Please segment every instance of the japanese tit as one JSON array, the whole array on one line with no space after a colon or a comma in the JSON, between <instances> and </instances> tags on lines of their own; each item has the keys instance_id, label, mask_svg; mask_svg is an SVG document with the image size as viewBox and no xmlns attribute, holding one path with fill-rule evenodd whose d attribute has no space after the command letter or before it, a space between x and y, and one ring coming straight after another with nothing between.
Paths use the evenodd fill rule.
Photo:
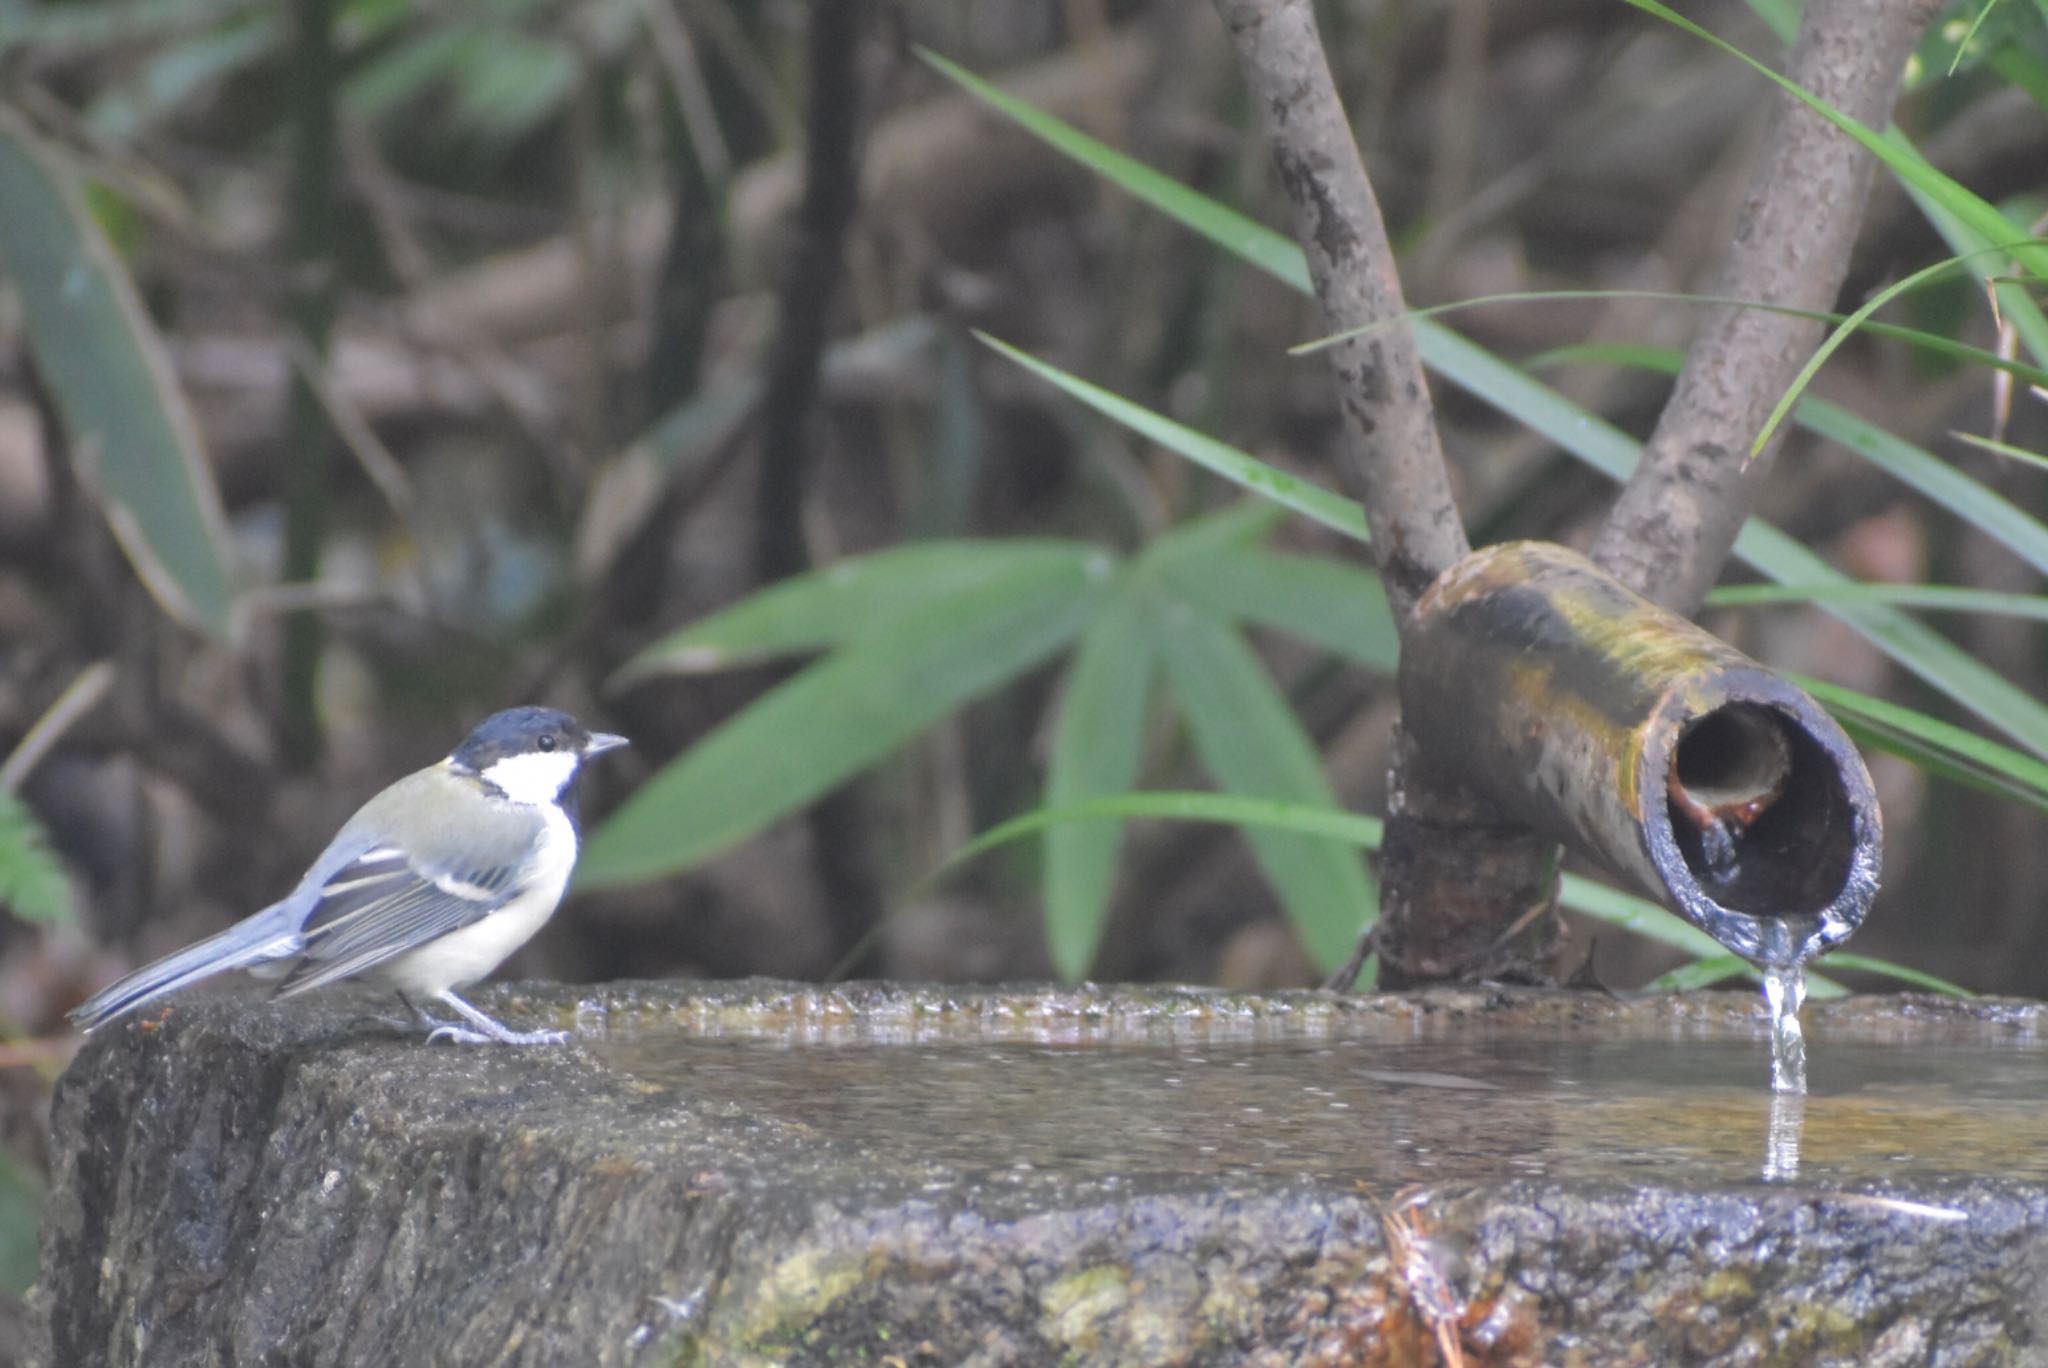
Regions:
<instances>
[{"instance_id":1,"label":"japanese tit","mask_svg":"<svg viewBox=\"0 0 2048 1368\"><path fill-rule=\"evenodd\" d=\"M285 997L358 975L391 987L429 1029L429 1040L523 1044L559 1043L568 1037L561 1031L514 1031L465 1001L453 990L486 976L539 930L558 906L577 858L580 840L573 784L584 761L628 743L622 736L588 730L562 711L522 706L486 718L446 759L397 781L364 804L344 825L288 896L209 938L128 974L68 1014L87 1031L200 980L234 968L282 980L274 995ZM469 1025L438 1021L425 1011L421 999L435 999L457 1012Z\"/></svg>"}]
</instances>

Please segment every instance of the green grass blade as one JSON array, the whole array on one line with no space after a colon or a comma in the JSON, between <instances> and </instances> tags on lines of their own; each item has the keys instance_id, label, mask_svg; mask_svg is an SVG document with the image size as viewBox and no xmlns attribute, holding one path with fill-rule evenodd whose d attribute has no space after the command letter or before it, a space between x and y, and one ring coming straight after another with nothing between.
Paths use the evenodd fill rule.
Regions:
<instances>
[{"instance_id":1,"label":"green grass blade","mask_svg":"<svg viewBox=\"0 0 2048 1368\"><path fill-rule=\"evenodd\" d=\"M1853 582L1837 584L1757 584L1724 586L1711 592L1707 600L1708 607L1733 608L1819 603L1823 601L1883 603L1899 607L2048 621L2048 596L1933 585Z\"/></svg>"},{"instance_id":2,"label":"green grass blade","mask_svg":"<svg viewBox=\"0 0 2048 1368\"><path fill-rule=\"evenodd\" d=\"M1164 174L1016 98L931 51L919 47L918 55L938 72L1059 151L1231 253L1307 293L1311 284L1305 260L1292 240L1222 205Z\"/></svg>"},{"instance_id":3,"label":"green grass blade","mask_svg":"<svg viewBox=\"0 0 2048 1368\"><path fill-rule=\"evenodd\" d=\"M2048 573L2048 525L1939 457L1834 404L1810 398L1800 405L1797 416L1801 426L1850 450L1950 512L1977 531L1998 542L2043 573Z\"/></svg>"},{"instance_id":4,"label":"green grass blade","mask_svg":"<svg viewBox=\"0 0 2048 1368\"><path fill-rule=\"evenodd\" d=\"M1836 952L1827 956L1830 966L1838 969L1884 976L1905 985L1956 998L1973 998L1975 994L1958 984L1923 971L1882 959L1850 953Z\"/></svg>"},{"instance_id":5,"label":"green grass blade","mask_svg":"<svg viewBox=\"0 0 2048 1368\"><path fill-rule=\"evenodd\" d=\"M1258 547L1238 546L1176 561L1162 573L1175 594L1210 616L1282 630L1381 673L1392 673L1398 661L1398 637L1377 576L1334 559L1277 552Z\"/></svg>"},{"instance_id":6,"label":"green grass blade","mask_svg":"<svg viewBox=\"0 0 2048 1368\"><path fill-rule=\"evenodd\" d=\"M1724 954L1695 961L1672 970L1645 985L1643 992L1683 992L1708 987L1732 978L1760 981L1760 976L1753 966L1736 956ZM1912 987L1960 998L1974 997L1967 989L1931 974L1885 960L1838 951L1827 956L1827 963L1834 968L1883 976ZM1814 996L1826 998L1845 996L1845 990L1834 982L1809 973L1807 986Z\"/></svg>"},{"instance_id":7,"label":"green grass blade","mask_svg":"<svg viewBox=\"0 0 2048 1368\"><path fill-rule=\"evenodd\" d=\"M1137 774L1146 735L1146 721L1157 664L1157 647L1146 619L1155 602L1129 584L1112 595L1084 635L1066 679L1055 723L1045 799L1053 809L1129 789ZM1107 915L1123 834L1120 820L1055 824L1045 830L1044 891L1048 941L1054 964L1061 977L1072 982L1085 976L1095 957Z\"/></svg>"},{"instance_id":8,"label":"green grass blade","mask_svg":"<svg viewBox=\"0 0 2048 1368\"><path fill-rule=\"evenodd\" d=\"M1702 989L1733 978L1745 978L1752 982L1761 982L1761 975L1755 968L1736 955L1724 954L1699 959L1666 972L1642 987L1641 993L1682 992ZM1846 997L1846 991L1840 984L1810 971L1806 976L1806 985L1809 995L1817 999ZM1830 955L1831 965L1839 957Z\"/></svg>"},{"instance_id":9,"label":"green grass blade","mask_svg":"<svg viewBox=\"0 0 2048 1368\"><path fill-rule=\"evenodd\" d=\"M1023 813L984 832L948 858L926 878L933 881L994 847L1041 833L1066 823L1142 819L1212 822L1340 841L1373 851L1380 847L1384 827L1380 819L1323 805L1232 794L1148 791L1121 794ZM1605 924L1701 958L1721 957L1726 951L1706 933L1646 899L1567 872L1560 882L1560 904ZM1820 996L1838 995L1842 989L1817 976L1809 979Z\"/></svg>"},{"instance_id":10,"label":"green grass blade","mask_svg":"<svg viewBox=\"0 0 2048 1368\"><path fill-rule=\"evenodd\" d=\"M1961 268L1963 264L1958 258L1948 258L1920 269L1876 292L1852 313L1835 325L1798 371L1776 402L1752 441L1749 456L1754 460L1762 451L1810 386L1812 379L1839 348L1881 308L1899 296Z\"/></svg>"},{"instance_id":11,"label":"green grass blade","mask_svg":"<svg viewBox=\"0 0 2048 1368\"><path fill-rule=\"evenodd\" d=\"M84 487L93 492L138 577L170 616L219 638L230 633L233 603L229 545L222 508L194 421L176 385L168 358L142 307L130 278L83 204L77 186L18 120L0 115L0 263L16 288L31 348L65 425L71 457Z\"/></svg>"},{"instance_id":12,"label":"green grass blade","mask_svg":"<svg viewBox=\"0 0 2048 1368\"><path fill-rule=\"evenodd\" d=\"M1909 186L1930 197L1983 238L1987 246L2004 248L2011 259L2035 277L2048 276L2048 242L2032 239L2024 227L2013 223L1997 208L1933 167L1900 139L1888 138L1858 122L1746 53L1655 0L1625 0L1629 4L1703 40L1743 62L1866 148Z\"/></svg>"},{"instance_id":13,"label":"green grass blade","mask_svg":"<svg viewBox=\"0 0 2048 1368\"><path fill-rule=\"evenodd\" d=\"M1847 448L2005 547L2044 573L2048 573L2048 525L1934 454L1830 402L1809 396L1799 403L1794 416L1801 427ZM1588 345L1546 354L1635 367L1675 375L1683 359L1678 352L1663 348Z\"/></svg>"},{"instance_id":14,"label":"green grass blade","mask_svg":"<svg viewBox=\"0 0 2048 1368\"><path fill-rule=\"evenodd\" d=\"M649 645L623 665L608 684L616 689L655 675L708 672L785 655L809 653L863 640L962 592L1009 581L1033 581L1047 574L1082 569L1106 576L1115 562L1109 553L1082 543L1049 539L926 541L850 558L767 588L725 610Z\"/></svg>"},{"instance_id":15,"label":"green grass blade","mask_svg":"<svg viewBox=\"0 0 2048 1368\"><path fill-rule=\"evenodd\" d=\"M2003 441L1999 441L1968 432L1952 431L1951 436L1965 443L1999 456L2048 471L2048 457Z\"/></svg>"},{"instance_id":16,"label":"green grass blade","mask_svg":"<svg viewBox=\"0 0 2048 1368\"><path fill-rule=\"evenodd\" d=\"M0 792L0 904L22 921L52 925L70 921L72 914L72 892L64 866L50 847L44 829L31 811L12 793Z\"/></svg>"},{"instance_id":17,"label":"green grass blade","mask_svg":"<svg viewBox=\"0 0 2048 1368\"><path fill-rule=\"evenodd\" d=\"M1652 290L1568 289L1506 292L1469 297L1424 308L1411 309L1396 317L1289 347L1289 355L1307 355L1343 341L1381 331L1405 319L1410 323L1484 306L1549 302L1634 300L1748 309L1835 325L1856 322L1861 332L1900 342L1943 357L2007 372L2032 384L2048 383L2048 371L2002 356L1996 352L1916 328L1871 320L1866 309L1853 316L1726 297ZM1963 258L1953 258L1940 269L1953 271L1967 264ZM1523 363L1531 370L1541 367L1540 357ZM1885 298L1894 297L1901 287L1894 286Z\"/></svg>"},{"instance_id":18,"label":"green grass blade","mask_svg":"<svg viewBox=\"0 0 2048 1368\"><path fill-rule=\"evenodd\" d=\"M1617 480L1625 480L1637 460L1637 444L1623 432L1442 325L1423 318L1412 325L1422 359L1433 372L1528 427L1547 436L1572 455ZM1022 111L1015 100L991 102L1106 178L1252 264L1305 293L1311 288L1306 263L1295 244L1281 235L1182 186L1167 194L1157 173L1038 111ZM2038 752L2048 755L2048 709L1923 625L1884 604L1837 604L1827 609L1924 681ZM1769 578L1802 582L1853 582L1783 533L1752 518L1736 546L1736 553ZM1975 241L1955 248L1963 254L1988 244Z\"/></svg>"},{"instance_id":19,"label":"green grass blade","mask_svg":"<svg viewBox=\"0 0 2048 1368\"><path fill-rule=\"evenodd\" d=\"M1857 630L1914 675L2040 754L2048 755L2048 708L1921 623L1884 604L1821 601L1818 606ZM1624 479L1636 460L1636 449L1629 437L1601 419L1578 410L1513 367L1443 329L1424 323L1417 330L1426 357L1478 396L1517 417L1613 478ZM1774 581L1851 586L1856 582L1773 526L1751 518L1735 544L1736 555ZM1802 423L1814 417L1876 449L1890 444L1869 439L1876 430L1851 432L1852 416L1810 398L1799 409ZM1638 347L1629 353L1639 359L1655 354ZM1929 474L1913 464L1917 476Z\"/></svg>"},{"instance_id":20,"label":"green grass blade","mask_svg":"<svg viewBox=\"0 0 2048 1368\"><path fill-rule=\"evenodd\" d=\"M1105 577L1090 563L1070 562L966 590L931 605L897 627L841 649L768 693L653 776L587 842L577 875L578 886L593 887L645 881L677 872L748 837L876 762L954 708L1043 661L1074 638L1104 586Z\"/></svg>"},{"instance_id":21,"label":"green grass blade","mask_svg":"<svg viewBox=\"0 0 2048 1368\"><path fill-rule=\"evenodd\" d=\"M975 333L984 343L1097 411L1179 455L1242 486L1334 530L1362 541L1370 538L1362 509L1353 501L1269 465L1248 454L1073 375L979 331Z\"/></svg>"},{"instance_id":22,"label":"green grass blade","mask_svg":"<svg viewBox=\"0 0 2048 1368\"><path fill-rule=\"evenodd\" d=\"M1169 614L1158 626L1167 677L1203 763L1220 787L1235 793L1327 807L1337 806L1314 745L1248 645L1231 628L1189 610ZM1261 827L1246 831L1263 872L1278 893L1310 957L1321 970L1333 969L1350 955L1360 929L1375 917L1378 895L1357 852L1327 840Z\"/></svg>"},{"instance_id":23,"label":"green grass blade","mask_svg":"<svg viewBox=\"0 0 2048 1368\"><path fill-rule=\"evenodd\" d=\"M2048 812L2048 763L1913 709L1819 680L1800 678L1799 684L1828 708L1859 743L1898 754L1930 772Z\"/></svg>"}]
</instances>

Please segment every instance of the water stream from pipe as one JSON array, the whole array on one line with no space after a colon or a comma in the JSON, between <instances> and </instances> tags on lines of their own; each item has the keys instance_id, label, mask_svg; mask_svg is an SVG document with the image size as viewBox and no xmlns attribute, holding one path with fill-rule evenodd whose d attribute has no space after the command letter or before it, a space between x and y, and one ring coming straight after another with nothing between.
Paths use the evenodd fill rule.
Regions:
<instances>
[{"instance_id":1,"label":"water stream from pipe","mask_svg":"<svg viewBox=\"0 0 2048 1368\"><path fill-rule=\"evenodd\" d=\"M1806 994L1803 965L1794 963L1761 965L1763 990L1771 1018L1772 1090L1781 1094L1804 1094L1806 1090L1806 1052L1799 1012Z\"/></svg>"}]
</instances>

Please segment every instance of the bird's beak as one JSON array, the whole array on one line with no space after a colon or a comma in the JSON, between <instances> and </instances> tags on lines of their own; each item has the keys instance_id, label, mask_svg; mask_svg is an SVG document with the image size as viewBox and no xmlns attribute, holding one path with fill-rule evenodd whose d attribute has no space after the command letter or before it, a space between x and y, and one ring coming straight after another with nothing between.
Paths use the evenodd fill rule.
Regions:
<instances>
[{"instance_id":1,"label":"bird's beak","mask_svg":"<svg viewBox=\"0 0 2048 1368\"><path fill-rule=\"evenodd\" d=\"M590 739L584 753L587 758L618 748L630 745L629 739L621 735L601 732L595 732L590 735Z\"/></svg>"}]
</instances>

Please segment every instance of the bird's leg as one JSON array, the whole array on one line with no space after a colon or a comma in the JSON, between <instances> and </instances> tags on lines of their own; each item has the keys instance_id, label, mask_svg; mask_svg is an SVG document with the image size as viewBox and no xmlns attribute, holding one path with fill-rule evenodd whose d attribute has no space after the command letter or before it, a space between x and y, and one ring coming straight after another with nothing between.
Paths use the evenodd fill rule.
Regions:
<instances>
[{"instance_id":1,"label":"bird's leg","mask_svg":"<svg viewBox=\"0 0 2048 1368\"><path fill-rule=\"evenodd\" d=\"M429 1031L429 1041L441 1038L443 1033L447 1033L448 1037L476 1044L487 1038L450 1023L445 1022L433 1016L418 1002L403 990L395 990L395 994L421 1025Z\"/></svg>"},{"instance_id":2,"label":"bird's leg","mask_svg":"<svg viewBox=\"0 0 2048 1368\"><path fill-rule=\"evenodd\" d=\"M435 1022L422 1011L420 1017L434 1025L428 1037L428 1043L444 1039L464 1043L481 1043L491 1041L513 1045L559 1044L569 1040L569 1032L553 1030L514 1031L465 1001L451 990L444 989L434 996L452 1008L473 1025L474 1030L448 1023Z\"/></svg>"}]
</instances>

